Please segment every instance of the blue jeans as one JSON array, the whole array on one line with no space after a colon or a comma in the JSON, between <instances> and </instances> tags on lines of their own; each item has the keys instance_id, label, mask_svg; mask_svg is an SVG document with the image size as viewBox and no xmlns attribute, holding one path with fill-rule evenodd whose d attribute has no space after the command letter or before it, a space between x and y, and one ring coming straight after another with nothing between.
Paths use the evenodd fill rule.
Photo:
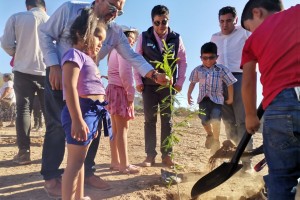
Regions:
<instances>
[{"instance_id":1,"label":"blue jeans","mask_svg":"<svg viewBox=\"0 0 300 200\"><path fill-rule=\"evenodd\" d=\"M48 68L46 69L45 90L45 112L46 130L44 142L43 146L41 174L42 174L45 180L49 180L55 178L61 177L62 172L63 174L63 169L59 169L64 157L65 149L65 135L64 130L61 123L61 114L62 110L65 105L63 98L62 91L58 90L52 90L49 80L49 73L50 69ZM98 137L93 140L90 146L86 157L85 164L85 176L88 177L93 175L94 167L95 163L94 161L97 151L99 145L100 137L100 130L98 136Z\"/></svg>"},{"instance_id":2,"label":"blue jeans","mask_svg":"<svg viewBox=\"0 0 300 200\"><path fill-rule=\"evenodd\" d=\"M210 124L212 119L213 120L220 122L221 120L221 114L222 106L221 104L217 104L212 101L211 101L209 97L204 97L200 103L199 104L199 112L204 112L205 114L206 115L199 113L199 115L198 115L201 120L202 125L204 125L205 126Z\"/></svg>"},{"instance_id":3,"label":"blue jeans","mask_svg":"<svg viewBox=\"0 0 300 200\"><path fill-rule=\"evenodd\" d=\"M14 70L14 89L16 97L16 122L17 142L19 150L30 150L30 141L31 119L31 115L33 107L35 94L36 92L41 103L41 108L44 113L44 84L45 76L34 75L30 74L22 73Z\"/></svg>"},{"instance_id":4,"label":"blue jeans","mask_svg":"<svg viewBox=\"0 0 300 200\"><path fill-rule=\"evenodd\" d=\"M268 200L291 200L295 198L295 194L291 193L292 188L297 185L297 180L300 176L300 103L296 98L296 92L291 88L283 90L280 94L278 94L272 102L266 109L264 114L263 137L264 152L269 169L269 174L264 177L268 190Z\"/></svg>"}]
</instances>

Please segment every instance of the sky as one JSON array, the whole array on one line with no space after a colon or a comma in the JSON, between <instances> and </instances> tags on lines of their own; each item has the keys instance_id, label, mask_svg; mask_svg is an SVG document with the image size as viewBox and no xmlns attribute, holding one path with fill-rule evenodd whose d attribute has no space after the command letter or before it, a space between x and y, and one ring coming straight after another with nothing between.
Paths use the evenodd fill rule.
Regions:
<instances>
[{"instance_id":1,"label":"sky","mask_svg":"<svg viewBox=\"0 0 300 200\"><path fill-rule=\"evenodd\" d=\"M247 0L191 0L187 1L171 0L149 0L145 1L141 0L127 0L124 7L124 14L116 19L116 22L121 25L125 25L135 27L141 32L146 30L152 25L151 18L151 11L154 6L159 4L167 6L170 12L170 18L169 25L171 29L180 34L183 40L186 50L188 68L186 74L186 80L183 86L182 93L178 95L182 106L187 106L187 102L186 97L189 83L188 79L192 70L201 63L200 56L200 49L202 45L210 40L212 34L220 31L218 20L218 13L219 9L225 6L233 6L236 8L239 18ZM4 31L5 25L7 20L12 14L26 10L25 4L25 0L10 0L8 6L8 1L4 0L0 0L0 36L2 36ZM0 73L12 72L9 63L11 58L0 47ZM48 15L51 15L66 0L45 0ZM300 0L282 0L286 9L300 2ZM99 67L102 75L106 75L107 71L106 61L102 61ZM262 98L261 86L258 79L258 102L260 102ZM198 94L198 84L193 91L193 98L195 102ZM88 2L92 2L92 0L85 0ZM240 25L240 21L238 21L238 25Z\"/></svg>"}]
</instances>

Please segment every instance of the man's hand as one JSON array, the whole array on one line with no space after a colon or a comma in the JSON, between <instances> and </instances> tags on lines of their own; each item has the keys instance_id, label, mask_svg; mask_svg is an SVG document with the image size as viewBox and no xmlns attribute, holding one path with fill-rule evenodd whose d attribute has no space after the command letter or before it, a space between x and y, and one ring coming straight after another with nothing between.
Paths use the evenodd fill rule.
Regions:
<instances>
[{"instance_id":1,"label":"man's hand","mask_svg":"<svg viewBox=\"0 0 300 200\"><path fill-rule=\"evenodd\" d=\"M141 91L142 93L144 89L144 85L142 84L136 86L136 90L141 93Z\"/></svg>"},{"instance_id":2,"label":"man's hand","mask_svg":"<svg viewBox=\"0 0 300 200\"><path fill-rule=\"evenodd\" d=\"M233 98L228 98L225 102L226 104L231 105L233 102Z\"/></svg>"},{"instance_id":3,"label":"man's hand","mask_svg":"<svg viewBox=\"0 0 300 200\"><path fill-rule=\"evenodd\" d=\"M176 91L177 92L181 92L182 88L182 86L176 85L175 84L174 88Z\"/></svg>"},{"instance_id":4,"label":"man's hand","mask_svg":"<svg viewBox=\"0 0 300 200\"><path fill-rule=\"evenodd\" d=\"M168 77L168 75L167 77L165 73L158 73L157 76L157 78L155 82L161 85L165 86L172 85L173 81L173 80Z\"/></svg>"},{"instance_id":5,"label":"man's hand","mask_svg":"<svg viewBox=\"0 0 300 200\"><path fill-rule=\"evenodd\" d=\"M149 78L155 82L159 84L164 86L171 85L172 85L173 81L174 80L171 80L168 76L167 77L165 73L159 73L155 70L153 70L149 71L146 75L147 78Z\"/></svg>"},{"instance_id":6,"label":"man's hand","mask_svg":"<svg viewBox=\"0 0 300 200\"><path fill-rule=\"evenodd\" d=\"M257 131L258 131L258 130L260 126L260 122L258 117L256 116L258 115L246 115L245 121L246 129L248 133L253 134Z\"/></svg>"},{"instance_id":7,"label":"man's hand","mask_svg":"<svg viewBox=\"0 0 300 200\"><path fill-rule=\"evenodd\" d=\"M62 90L63 86L62 88L62 71L60 66L58 65L52 65L54 66L50 66L49 81L51 85L53 91L54 90Z\"/></svg>"}]
</instances>

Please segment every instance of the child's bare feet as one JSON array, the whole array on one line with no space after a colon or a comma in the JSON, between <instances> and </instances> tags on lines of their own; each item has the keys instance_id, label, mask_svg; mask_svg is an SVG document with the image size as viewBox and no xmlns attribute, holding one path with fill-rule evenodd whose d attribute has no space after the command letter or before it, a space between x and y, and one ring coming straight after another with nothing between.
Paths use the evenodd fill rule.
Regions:
<instances>
[{"instance_id":1,"label":"child's bare feet","mask_svg":"<svg viewBox=\"0 0 300 200\"><path fill-rule=\"evenodd\" d=\"M121 172L119 173L128 174L135 174L141 172L141 168L137 166L133 165L129 165L128 167L122 170L123 169L118 170Z\"/></svg>"}]
</instances>

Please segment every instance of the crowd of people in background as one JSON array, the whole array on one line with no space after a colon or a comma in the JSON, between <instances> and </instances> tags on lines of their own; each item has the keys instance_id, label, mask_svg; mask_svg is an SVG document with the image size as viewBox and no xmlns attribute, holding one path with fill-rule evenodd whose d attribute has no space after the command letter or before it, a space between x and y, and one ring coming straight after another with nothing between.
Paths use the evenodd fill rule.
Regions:
<instances>
[{"instance_id":1,"label":"crowd of people in background","mask_svg":"<svg viewBox=\"0 0 300 200\"><path fill-rule=\"evenodd\" d=\"M42 115L45 117L45 135L42 154L41 171L44 181L44 188L48 196L56 198L86 200L91 198L84 196L84 185L101 190L109 190L113 188L100 177L95 175L95 158L100 143L101 133L110 138L111 159L110 168L123 174L139 174L143 167L152 167L156 161L157 116L161 119L161 136L160 147L162 164L168 167L172 167L177 164L172 158L172 147L165 151L163 142L172 132L171 110L170 106L156 115L163 104L170 101L170 90L166 88L160 89L160 85L173 85L173 95L181 91L186 78L187 63L185 46L181 35L169 27L170 11L165 5L154 6L151 12L152 25L140 34L138 30L127 25L121 26L115 23L114 19L122 15L125 0L96 0L91 3L72 1L65 2L49 17L46 12L46 4L44 0L25 0L27 11L14 14L7 21L0 45L12 58L13 73L3 74L4 83L0 90L0 128L5 120L9 122L8 127L16 127L18 151L12 160L17 164L31 164L30 131L43 129ZM299 23L300 13L300 4L284 11L281 0L249 0L242 13L241 26L237 26L237 14L234 7L227 6L220 9L218 15L220 32L212 34L211 40L200 47L200 63L189 76L190 83L187 98L188 104L193 104L192 93L196 84L200 84L197 102L199 106L199 117L206 133L205 147L211 150L211 155L220 148L220 123L223 119L227 139L231 140L237 145L245 133L254 134L258 129L260 124L256 114L256 64L259 64L264 98L262 103L265 114L263 128L263 140L264 150L269 169L268 175L264 178L268 192L268 199L293 199L295 194L290 191L295 186L300 175L300 65L299 58L300 46ZM129 121L134 119L134 102L135 90L142 93L144 117L144 140L146 157L139 166L130 164L127 137L129 131ZM165 53L164 44L171 49L174 58L169 61L174 72L173 77L168 77L161 68L156 70L154 61L162 62ZM104 87L98 67L100 60L108 56L108 87ZM243 172L253 169L250 158L242 158ZM68 152L66 169L60 168L65 152L65 146ZM250 140L246 150L252 150L254 141ZM34 125L30 126L32 111L34 116Z\"/></svg>"}]
</instances>

